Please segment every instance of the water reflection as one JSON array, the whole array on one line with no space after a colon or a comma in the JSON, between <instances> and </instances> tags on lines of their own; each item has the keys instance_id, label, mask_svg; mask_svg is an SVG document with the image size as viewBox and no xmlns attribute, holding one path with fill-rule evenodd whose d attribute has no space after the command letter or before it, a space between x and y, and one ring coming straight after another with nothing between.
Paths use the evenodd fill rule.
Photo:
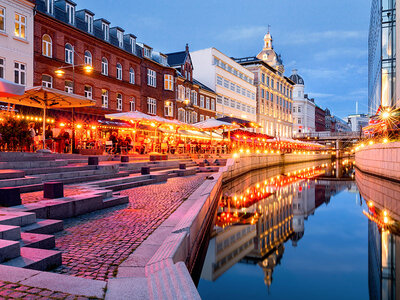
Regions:
<instances>
[{"instance_id":1,"label":"water reflection","mask_svg":"<svg viewBox=\"0 0 400 300\"><path fill-rule=\"evenodd\" d=\"M368 267L369 289L370 299L394 300L400 298L400 284L396 284L396 278L400 278L400 225L399 208L398 204L400 199L400 184L365 174L357 171L356 178L360 193L368 208L363 212L368 218Z\"/></svg>"},{"instance_id":2,"label":"water reflection","mask_svg":"<svg viewBox=\"0 0 400 300\"><path fill-rule=\"evenodd\" d=\"M215 229L209 245L201 276L202 280L215 281L237 263L255 265L259 267L263 274L264 282L268 290L272 283L274 270L280 262L285 252L285 242L291 241L292 246L296 247L305 234L305 220L312 216L317 208L324 204L328 204L333 196L346 189L354 191L354 185L351 180L354 176L352 161L327 161L313 163L293 165L254 172L227 184L223 190L222 200L219 205Z\"/></svg>"}]
</instances>

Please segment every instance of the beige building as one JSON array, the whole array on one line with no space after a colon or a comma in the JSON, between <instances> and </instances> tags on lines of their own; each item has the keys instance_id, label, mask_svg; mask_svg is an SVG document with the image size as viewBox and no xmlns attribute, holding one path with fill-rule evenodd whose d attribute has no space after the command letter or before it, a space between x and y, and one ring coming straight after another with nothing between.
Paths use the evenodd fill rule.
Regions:
<instances>
[{"instance_id":1,"label":"beige building","mask_svg":"<svg viewBox=\"0 0 400 300\"><path fill-rule=\"evenodd\" d=\"M264 38L264 49L255 57L238 58L234 60L254 74L254 84L257 89L256 97L257 107L257 121L262 127L260 131L266 134L277 137L292 137L293 131L293 121L292 116L293 94L294 82L284 76L284 67L280 56L274 50L272 44L272 38L269 32Z\"/></svg>"}]
</instances>

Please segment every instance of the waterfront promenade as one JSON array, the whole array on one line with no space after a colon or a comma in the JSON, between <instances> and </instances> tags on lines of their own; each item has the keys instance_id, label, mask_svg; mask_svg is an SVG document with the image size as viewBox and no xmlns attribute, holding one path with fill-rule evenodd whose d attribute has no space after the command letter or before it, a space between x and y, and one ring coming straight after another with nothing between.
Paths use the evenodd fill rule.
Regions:
<instances>
[{"instance_id":1,"label":"waterfront promenade","mask_svg":"<svg viewBox=\"0 0 400 300\"><path fill-rule=\"evenodd\" d=\"M246 166L253 168L262 168L300 161L310 161L329 158L328 155L314 155L296 156L275 154L273 155L245 155L241 158L229 159L226 166L220 166L218 173L209 174L204 172L184 177L173 176L155 184L126 189L114 196L130 198L128 203L69 218L64 218L64 230L55 234L56 250L62 251L62 265L51 272L43 272L16 268L0 265L0 280L6 283L0 291L0 296L15 298L37 298L44 297L58 299L81 297L108 298L114 300L116 293L131 293L133 288L137 293L137 298L164 298L162 293L169 289L175 288L174 293L199 297L186 267L191 269L193 261L192 255L199 249L199 233L207 229L204 221L214 214L213 210L222 181L249 171ZM84 193L93 186L85 184L66 186L65 192L72 197ZM23 194L23 201L29 205L41 204L40 192ZM137 275L130 272L120 272L119 266L128 266L124 271L134 269L127 265L133 261L137 265L143 266ZM146 248L146 244L150 243L153 231L160 239L159 243ZM146 250L151 249L150 254L145 257L135 254L139 246ZM163 276L171 274L172 282L160 283L158 273ZM168 231L163 231L162 225L166 222L170 223ZM163 255L173 260L162 260ZM183 283L184 287L181 291L178 285ZM119 163L108 162L106 165ZM155 176L162 176L158 171ZM170 235L162 234L169 231ZM168 261L172 263L170 267Z\"/></svg>"}]
</instances>

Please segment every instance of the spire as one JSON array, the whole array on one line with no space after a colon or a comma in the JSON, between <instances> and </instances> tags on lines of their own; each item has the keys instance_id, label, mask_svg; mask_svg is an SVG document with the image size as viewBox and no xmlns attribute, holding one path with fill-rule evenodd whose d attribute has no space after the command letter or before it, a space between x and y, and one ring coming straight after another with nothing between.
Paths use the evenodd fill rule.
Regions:
<instances>
[{"instance_id":1,"label":"spire","mask_svg":"<svg viewBox=\"0 0 400 300\"><path fill-rule=\"evenodd\" d=\"M186 53L189 53L189 47L187 42L185 47Z\"/></svg>"},{"instance_id":2,"label":"spire","mask_svg":"<svg viewBox=\"0 0 400 300\"><path fill-rule=\"evenodd\" d=\"M272 26L268 25L268 31L267 33L264 37L264 50L266 50L273 49L272 42L273 41L272 37L270 33L270 27Z\"/></svg>"}]
</instances>

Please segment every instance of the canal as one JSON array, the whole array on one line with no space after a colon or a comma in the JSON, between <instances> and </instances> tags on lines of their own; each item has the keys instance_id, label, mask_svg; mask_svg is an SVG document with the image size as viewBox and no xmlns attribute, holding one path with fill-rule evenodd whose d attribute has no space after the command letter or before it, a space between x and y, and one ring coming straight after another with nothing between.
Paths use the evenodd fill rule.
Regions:
<instances>
[{"instance_id":1,"label":"canal","mask_svg":"<svg viewBox=\"0 0 400 300\"><path fill-rule=\"evenodd\" d=\"M215 224L212 229L198 285L198 291L203 299L396 299L395 268L396 244L400 242L397 238L396 225L399 218L391 211L386 211L387 200L383 200L380 206L377 194L367 190L382 183L375 178L367 182L365 178L357 178L352 159L341 161L325 161L272 168L251 172L224 185L217 212ZM364 183L363 189L366 196L358 189L360 182ZM372 199L366 199L372 195Z\"/></svg>"}]
</instances>

